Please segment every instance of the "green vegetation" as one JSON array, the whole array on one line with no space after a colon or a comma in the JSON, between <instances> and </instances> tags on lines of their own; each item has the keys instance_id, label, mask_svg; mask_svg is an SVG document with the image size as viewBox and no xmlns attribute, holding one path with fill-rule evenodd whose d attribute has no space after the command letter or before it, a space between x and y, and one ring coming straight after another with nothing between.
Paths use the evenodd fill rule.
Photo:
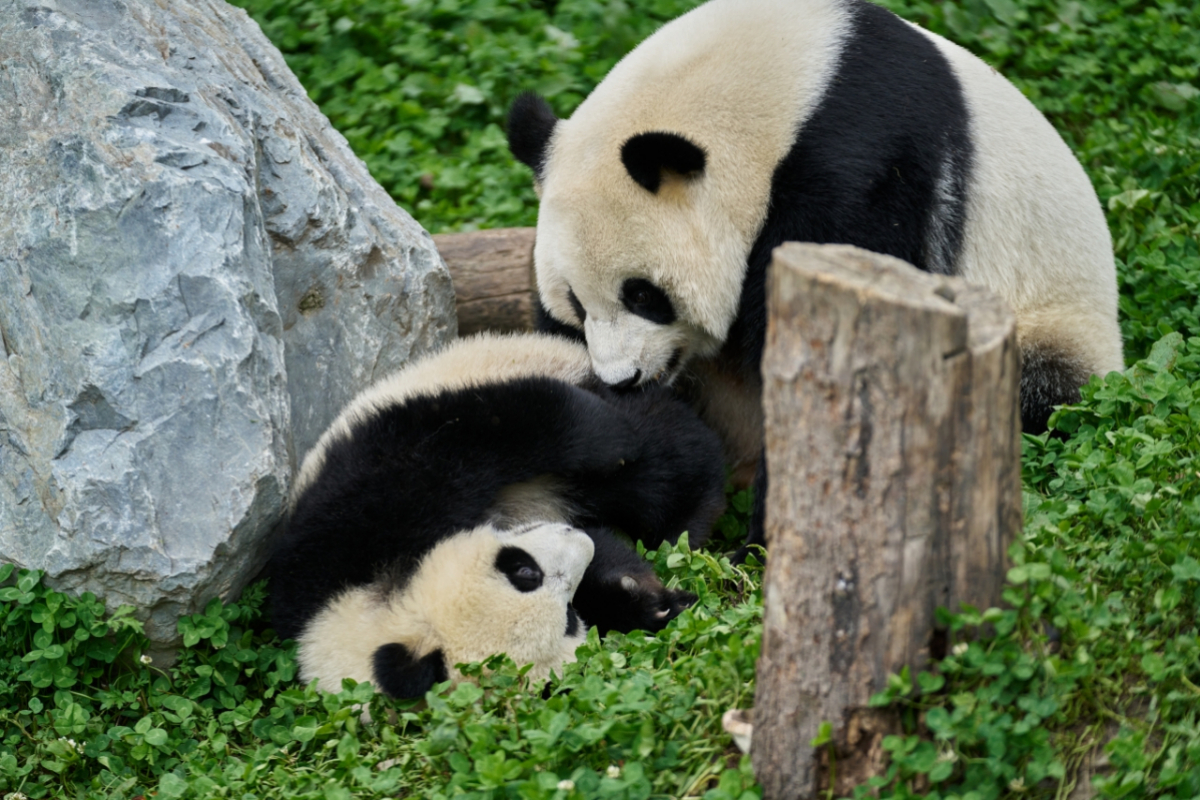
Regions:
<instances>
[{"instance_id":1,"label":"green vegetation","mask_svg":"<svg viewBox=\"0 0 1200 800\"><path fill-rule=\"evenodd\" d=\"M469 669L480 680L430 694L427 702L392 703L364 683L332 695L296 684L295 644L282 644L260 626L265 584L252 585L235 605L212 601L204 613L180 621L186 649L177 665L162 671L140 656L146 643L127 611L105 618L101 604L90 594L76 601L42 587L38 574L0 567L0 579L17 582L1 591L0 676L0 792L18 792L29 798L85 797L130 798L155 792L158 798L258 798L445 797L460 793L527 798L686 796L719 785L715 798L737 798L754 782L747 759L739 762L720 733L720 716L727 708L748 706L761 629L758 569L736 569L708 552L691 552L684 543L651 554L661 574L701 597L659 637L614 634L600 642L594 629L548 700L521 678L521 670L501 657ZM744 517L728 515L726 529L744 528ZM373 724L361 720L361 705L370 707Z\"/></svg>"},{"instance_id":2,"label":"green vegetation","mask_svg":"<svg viewBox=\"0 0 1200 800\"><path fill-rule=\"evenodd\" d=\"M893 759L889 772L856 792L888 798L1065 798L1096 747L1105 757L1095 772L1095 792L1105 798L1200 797L1200 346L1200 6L1132 0L888 0L890 8L965 45L1010 77L1049 115L1089 171L1107 211L1117 249L1130 370L1087 386L1082 403L1055 416L1061 438L1025 437L1026 530L1013 549L1006 608L948 616L958 645L930 674L896 676L878 701L902 708L909 731L884 742ZM702 601L659 636L590 638L547 702L523 684L514 665L494 662L495 672L416 704L388 703L361 686L325 695L296 684L294 650L263 627L261 584L180 624L190 649L167 671L138 660L145 641L127 612L107 617L94 597L70 600L43 587L34 573L0 573L0 792L36 797L348 798L469 796L478 798L679 797L731 800L757 796L749 766L719 729L723 710L750 705L762 610L758 568L736 570L717 554L741 536L747 499L741 494L709 551L664 548L653 556L662 577L699 593ZM486 0L239 0L263 25L311 93L400 203L433 231L534 223L536 209L527 171L509 158L500 129L507 104L520 89L535 88L567 115L624 51L661 23L695 3L670 0L523 2ZM378 721L394 712L396 724L363 724L357 707L364 702Z\"/></svg>"},{"instance_id":3,"label":"green vegetation","mask_svg":"<svg viewBox=\"0 0 1200 800\"><path fill-rule=\"evenodd\" d=\"M520 91L534 90L546 96L560 116L569 114L622 55L666 21L699 4L694 0L640 0L636 2L514 2L503 0L235 0L253 14L315 100L367 164L376 179L431 232L536 224L536 201L528 169L518 167L508 152L503 128L508 106Z\"/></svg>"}]
</instances>

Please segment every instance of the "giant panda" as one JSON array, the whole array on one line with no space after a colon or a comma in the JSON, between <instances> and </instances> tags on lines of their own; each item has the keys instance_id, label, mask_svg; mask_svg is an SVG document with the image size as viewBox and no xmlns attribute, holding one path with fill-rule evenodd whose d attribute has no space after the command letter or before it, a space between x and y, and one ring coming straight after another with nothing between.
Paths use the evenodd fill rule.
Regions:
<instances>
[{"instance_id":1,"label":"giant panda","mask_svg":"<svg viewBox=\"0 0 1200 800\"><path fill-rule=\"evenodd\" d=\"M305 457L292 490L288 520L273 553L270 568L274 626L281 637L298 639L304 677L328 680L350 660L356 669L342 676L371 676L378 687L414 686L410 672L422 658L449 658L447 647L411 643L407 609L415 602L424 617L450 614L452 625L469 632L490 624L504 628L492 642L512 641L516 606L477 584L496 603L497 615L482 620L467 617L488 604L469 605L425 590L410 602L414 586L450 581L464 559L489 560L481 527L502 538L534 526L566 525L594 543L573 604L581 617L602 630L660 629L696 598L688 592L664 588L649 564L614 533L614 528L653 547L689 531L693 544L704 541L723 506L724 467L719 437L663 386L624 394L613 393L593 376L585 346L547 334L483 335L460 340L371 387L353 399ZM475 541L466 555L433 557L453 541ZM376 631L351 649L336 632L366 630ZM442 674L431 667L417 670L425 678ZM345 659L314 654L345 650ZM540 642L562 632L539 630ZM462 569L463 581L481 572Z\"/></svg>"},{"instance_id":2,"label":"giant panda","mask_svg":"<svg viewBox=\"0 0 1200 800\"><path fill-rule=\"evenodd\" d=\"M662 382L681 387L725 440L731 462L758 472L758 509L750 540L761 544L761 506L767 476L762 461L760 363L765 335L765 275L774 248L786 240L851 244L898 257L930 272L957 275L993 290L1014 308L1022 357L1021 416L1025 432L1042 432L1054 405L1077 400L1089 376L1124 368L1111 240L1095 192L1078 162L1050 124L1013 85L971 53L864 0L712 0L662 27L619 62L568 119L560 120L537 95L521 94L510 109L508 131L511 152L533 170L540 201L534 255L543 329L585 338L597 376L618 389Z\"/></svg>"}]
</instances>

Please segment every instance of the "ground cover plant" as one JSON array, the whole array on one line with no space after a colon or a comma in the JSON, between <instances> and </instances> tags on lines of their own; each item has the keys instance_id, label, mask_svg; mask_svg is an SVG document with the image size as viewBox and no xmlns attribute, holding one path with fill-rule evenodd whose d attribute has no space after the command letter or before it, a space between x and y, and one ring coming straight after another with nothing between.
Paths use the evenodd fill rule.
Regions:
<instances>
[{"instance_id":1,"label":"ground cover plant","mask_svg":"<svg viewBox=\"0 0 1200 800\"><path fill-rule=\"evenodd\" d=\"M972 49L1008 76L1049 116L1084 163L1105 205L1117 252L1129 370L1088 385L1082 402L1054 417L1057 436L1025 438L1026 528L1013 550L1005 610L971 610L945 619L955 635L950 655L927 674L896 676L878 700L902 711L908 729L884 742L893 759L887 772L854 793L889 798L1062 798L1089 781L1098 797L1200 797L1200 298L1200 7L1189 3L1083 0L887 0L888 7ZM761 612L758 568L734 569L720 554L741 536L747 497L739 495L714 544L703 552L667 547L653 555L660 575L702 595L700 603L658 636L591 638L556 686L571 689L543 701L522 684L514 664L417 704L387 704L362 686L324 695L297 684L293 645L276 640L261 617L263 585L180 623L187 650L171 669L143 663L140 628L127 611L108 616L95 598L70 599L44 588L36 574L0 570L0 797L341 798L474 796L479 798L688 797L724 800L757 796L751 772L719 728L721 711L751 705ZM534 223L536 208L527 171L508 156L500 129L507 103L523 88L544 92L560 115L568 114L620 55L664 21L695 4L678 0L507 2L497 0L238 0L259 20L313 96L400 204L433 231ZM396 724L362 724L356 705L366 701L378 721L394 711Z\"/></svg>"}]
</instances>

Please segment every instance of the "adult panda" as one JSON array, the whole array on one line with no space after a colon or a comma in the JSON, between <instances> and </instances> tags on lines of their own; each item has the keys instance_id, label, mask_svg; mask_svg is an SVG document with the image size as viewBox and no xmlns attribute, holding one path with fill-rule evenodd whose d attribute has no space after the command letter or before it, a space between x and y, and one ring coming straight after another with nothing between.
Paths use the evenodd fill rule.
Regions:
<instances>
[{"instance_id":1,"label":"adult panda","mask_svg":"<svg viewBox=\"0 0 1200 800\"><path fill-rule=\"evenodd\" d=\"M758 466L759 511L750 540L761 544L761 505L766 471L761 462L760 360L765 332L764 281L773 248L787 240L852 244L898 257L928 271L961 276L996 292L1014 308L1022 354L1021 413L1025 431L1043 431L1054 404L1075 401L1088 376L1124 368L1110 236L1094 191L1079 164L1046 119L1003 77L969 52L864 0L712 0L662 27L618 63L568 120L558 120L543 99L528 93L517 98L509 114L508 136L513 155L533 169L540 200L535 259L543 329L586 337L595 373L614 388L659 381L684 386L703 415L723 436L732 463Z\"/></svg>"},{"instance_id":2,"label":"adult panda","mask_svg":"<svg viewBox=\"0 0 1200 800\"><path fill-rule=\"evenodd\" d=\"M289 519L272 556L271 570L274 625L281 637L299 639L303 679L369 676L388 692L415 690L440 673L434 666L467 651L432 645L450 638L439 634L413 643L414 620L437 617L465 632L495 626L497 635L479 642L554 641L562 632L546 630L541 614L519 629L519 603L503 594L506 566L490 559L497 546L480 528L501 539L516 531L566 525L594 543L573 604L586 621L605 630L659 629L695 599L690 593L664 588L649 565L612 532L615 527L652 547L689 530L693 544L704 541L723 505L724 468L719 438L665 388L614 394L592 375L586 348L562 338L538 334L503 336L485 334L457 341L361 393L344 410L305 457L293 489ZM411 587L450 585L458 579L471 603ZM543 574L569 574L573 570L561 557L548 564L530 549ZM491 601L496 612L481 619L473 617ZM464 552L448 542L474 541ZM338 630L361 642L352 649ZM514 658L535 653L517 648Z\"/></svg>"}]
</instances>

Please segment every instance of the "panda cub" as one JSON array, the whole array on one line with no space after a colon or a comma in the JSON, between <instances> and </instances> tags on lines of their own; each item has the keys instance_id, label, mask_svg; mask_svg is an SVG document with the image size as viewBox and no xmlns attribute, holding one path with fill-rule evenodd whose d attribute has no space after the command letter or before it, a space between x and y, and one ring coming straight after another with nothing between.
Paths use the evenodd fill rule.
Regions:
<instances>
[{"instance_id":1,"label":"panda cub","mask_svg":"<svg viewBox=\"0 0 1200 800\"><path fill-rule=\"evenodd\" d=\"M682 388L725 441L731 464L757 474L759 503L764 495L760 366L766 323L764 284L774 248L786 241L851 244L894 256L930 272L960 276L1000 295L1015 312L1022 358L1021 415L1025 432L1042 432L1055 405L1075 401L1090 376L1124 368L1113 253L1105 218L1088 177L1055 130L1018 89L973 54L865 0L711 0L659 29L619 62L568 119L558 119L545 101L533 94L519 96L510 111L508 131L511 152L533 170L540 201L534 256L543 328L585 339L596 375L618 389L663 382ZM757 513L750 540L761 542L761 516Z\"/></svg>"},{"instance_id":2,"label":"panda cub","mask_svg":"<svg viewBox=\"0 0 1200 800\"><path fill-rule=\"evenodd\" d=\"M281 636L299 640L302 677L337 684L341 677L367 677L390 693L426 691L462 652L455 631L496 630L478 644L543 664L562 663L550 642L577 636L575 612L602 630L660 629L696 598L688 593L663 587L650 566L614 532L615 528L653 548L688 531L695 545L706 539L723 505L724 466L719 438L664 387L617 395L594 378L585 347L551 335L483 335L457 341L361 393L347 406L304 459L293 490L288 522L271 559L274 625ZM538 574L555 576L550 585L571 585L575 605L561 621L543 605L526 617L506 589ZM579 554L561 543L582 538L591 544L576 588L570 577ZM442 595L439 589L458 580L462 589Z\"/></svg>"}]
</instances>

